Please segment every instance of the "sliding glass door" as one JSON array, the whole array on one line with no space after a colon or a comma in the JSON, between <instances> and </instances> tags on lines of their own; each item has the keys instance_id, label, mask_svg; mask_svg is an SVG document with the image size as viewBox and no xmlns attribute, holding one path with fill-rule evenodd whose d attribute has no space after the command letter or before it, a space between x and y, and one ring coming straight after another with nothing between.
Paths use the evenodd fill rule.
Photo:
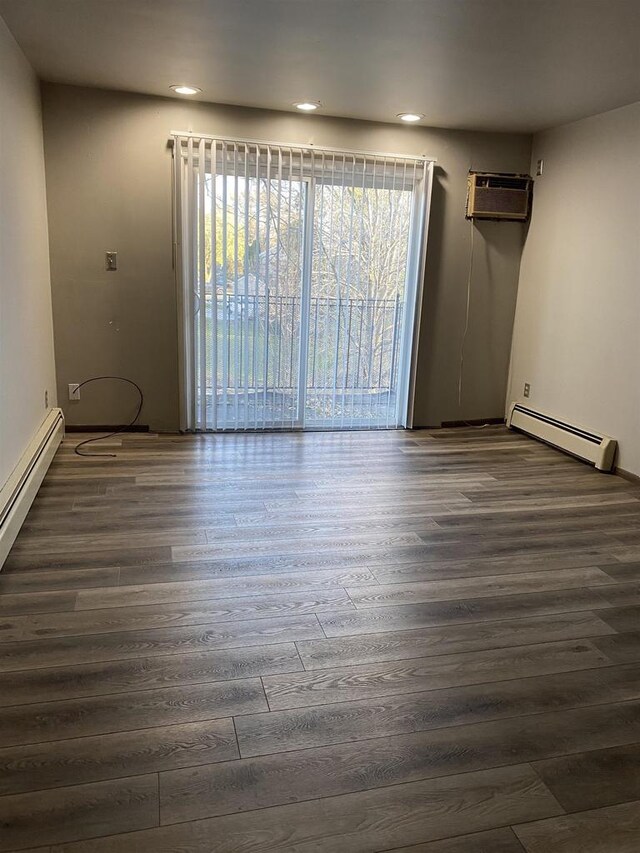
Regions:
<instances>
[{"instance_id":1,"label":"sliding glass door","mask_svg":"<svg viewBox=\"0 0 640 853\"><path fill-rule=\"evenodd\" d=\"M410 246L413 188L402 167L396 168L371 163L369 172L356 161L343 160L336 166L332 159L330 167L323 169L323 176L316 184L313 215L313 256L310 287L310 335L304 422L311 426L340 428L397 426L399 422L398 401L398 376L401 369L406 283Z\"/></svg>"},{"instance_id":2,"label":"sliding glass door","mask_svg":"<svg viewBox=\"0 0 640 853\"><path fill-rule=\"evenodd\" d=\"M427 183L430 171L426 162L188 137L176 137L176 206L181 279L183 428L196 430L337 429L393 427L406 424L416 303L424 242Z\"/></svg>"}]
</instances>

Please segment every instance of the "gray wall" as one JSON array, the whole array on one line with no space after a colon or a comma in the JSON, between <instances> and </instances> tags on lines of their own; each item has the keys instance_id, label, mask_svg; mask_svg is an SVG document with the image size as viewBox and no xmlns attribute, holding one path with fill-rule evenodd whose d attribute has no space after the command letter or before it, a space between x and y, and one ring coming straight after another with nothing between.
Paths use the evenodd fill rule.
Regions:
<instances>
[{"instance_id":1,"label":"gray wall","mask_svg":"<svg viewBox=\"0 0 640 853\"><path fill-rule=\"evenodd\" d=\"M484 223L476 232L470 324L465 351L463 404L458 406L458 372L465 313L470 234L464 215L467 169L527 171L530 155L530 136L441 130L264 111L52 84L43 85L45 141L55 333L59 395L70 423L118 423L131 412L135 401L130 391L96 385L86 389L80 402L67 404L67 384L99 374L116 373L135 379L145 390L144 422L159 430L174 430L178 427L176 302L171 247L171 157L166 141L171 130L190 130L238 137L432 156L438 159L430 229L424 307L419 354L416 423L437 426L443 421L502 416L503 412L523 230L518 223ZM104 251L118 251L119 271L104 272Z\"/></svg>"},{"instance_id":2,"label":"gray wall","mask_svg":"<svg viewBox=\"0 0 640 853\"><path fill-rule=\"evenodd\" d=\"M0 490L46 417L45 392L49 392L49 406L55 406L55 376L48 250L42 127L39 88L35 74L0 17Z\"/></svg>"},{"instance_id":3,"label":"gray wall","mask_svg":"<svg viewBox=\"0 0 640 853\"><path fill-rule=\"evenodd\" d=\"M557 416L619 439L619 466L640 476L640 151L640 102L539 134L534 139L532 158L544 158L544 173L537 181L532 221L523 256L514 335L510 399L521 399L524 381L531 384L530 403Z\"/></svg>"}]
</instances>

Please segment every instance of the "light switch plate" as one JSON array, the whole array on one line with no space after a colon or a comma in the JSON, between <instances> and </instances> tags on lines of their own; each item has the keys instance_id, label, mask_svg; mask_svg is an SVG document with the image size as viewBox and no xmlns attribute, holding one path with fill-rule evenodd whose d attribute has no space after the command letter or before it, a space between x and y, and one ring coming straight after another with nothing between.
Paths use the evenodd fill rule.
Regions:
<instances>
[{"instance_id":1,"label":"light switch plate","mask_svg":"<svg viewBox=\"0 0 640 853\"><path fill-rule=\"evenodd\" d=\"M105 269L108 271L117 271L117 252L105 252Z\"/></svg>"}]
</instances>

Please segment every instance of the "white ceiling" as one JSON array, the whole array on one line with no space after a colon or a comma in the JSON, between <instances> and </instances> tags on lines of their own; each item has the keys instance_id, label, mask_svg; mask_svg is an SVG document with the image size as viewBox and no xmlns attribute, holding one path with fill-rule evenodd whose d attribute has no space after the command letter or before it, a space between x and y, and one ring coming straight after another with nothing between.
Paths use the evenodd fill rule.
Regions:
<instances>
[{"instance_id":1,"label":"white ceiling","mask_svg":"<svg viewBox=\"0 0 640 853\"><path fill-rule=\"evenodd\" d=\"M640 0L0 0L0 12L40 76L46 80L169 96L171 83L186 82L203 88L201 100L287 110L295 100L321 100L324 114L394 122L396 113L410 110L424 113L427 125L491 130L534 131L640 100Z\"/></svg>"}]
</instances>

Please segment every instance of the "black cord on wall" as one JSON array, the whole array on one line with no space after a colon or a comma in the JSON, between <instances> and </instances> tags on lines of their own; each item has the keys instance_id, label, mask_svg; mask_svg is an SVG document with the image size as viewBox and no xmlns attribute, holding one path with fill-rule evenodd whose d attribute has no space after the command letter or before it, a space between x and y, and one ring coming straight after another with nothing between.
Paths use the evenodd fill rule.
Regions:
<instances>
[{"instance_id":1,"label":"black cord on wall","mask_svg":"<svg viewBox=\"0 0 640 853\"><path fill-rule=\"evenodd\" d=\"M103 380L115 380L125 382L135 387L139 395L139 403L134 417L129 423L122 426L107 435L102 435L84 440L75 446L74 451L78 456L97 457L107 457L114 458L118 455L114 453L93 453L81 452L80 448L87 444L109 438L121 433L129 429L135 425L141 413L144 402L144 395L139 385L132 380L125 377L106 375L104 376L99 376L88 379L79 384L77 390L90 383Z\"/></svg>"},{"instance_id":2,"label":"black cord on wall","mask_svg":"<svg viewBox=\"0 0 640 853\"><path fill-rule=\"evenodd\" d=\"M474 251L474 240L475 224L472 218L471 220L469 264L467 281L465 322L460 352L458 386L458 405L460 409L462 405L463 371L464 365L464 350L469 327L470 311L470 306L472 283Z\"/></svg>"}]
</instances>

